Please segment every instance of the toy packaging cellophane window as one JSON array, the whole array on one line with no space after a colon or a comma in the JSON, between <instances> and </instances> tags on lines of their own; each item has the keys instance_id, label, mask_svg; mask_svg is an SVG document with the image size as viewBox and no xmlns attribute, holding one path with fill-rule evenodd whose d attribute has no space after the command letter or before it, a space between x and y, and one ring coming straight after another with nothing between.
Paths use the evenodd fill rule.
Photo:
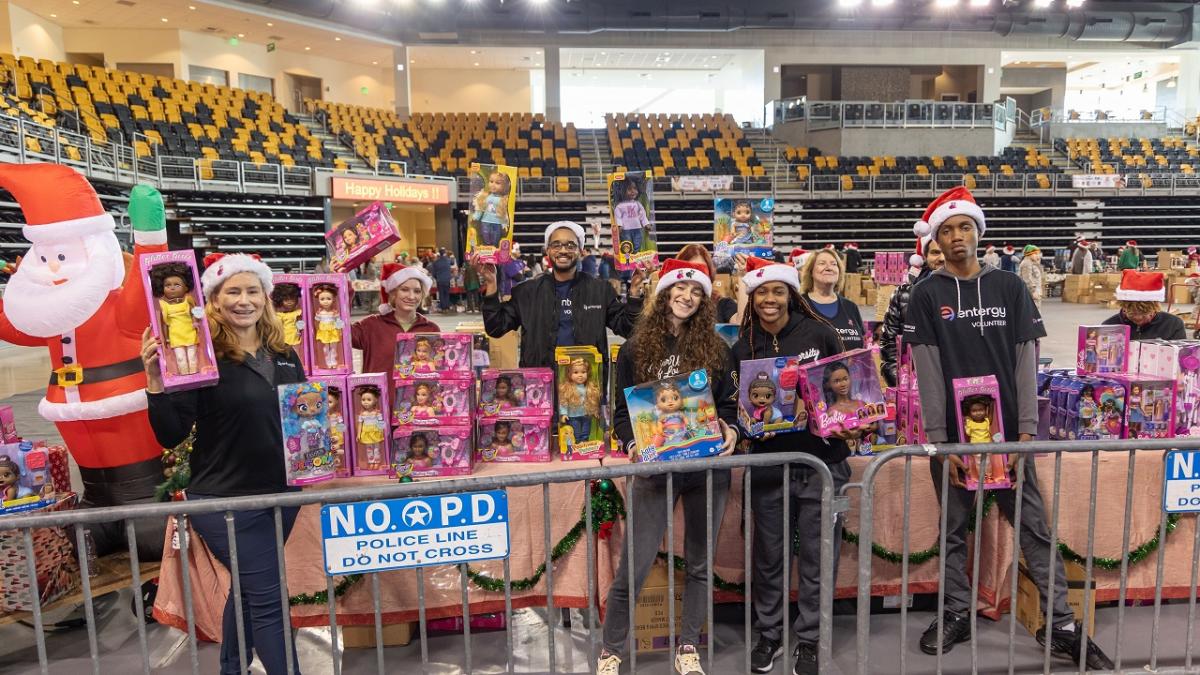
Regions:
<instances>
[{"instance_id":1,"label":"toy packaging cellophane window","mask_svg":"<svg viewBox=\"0 0 1200 675\"><path fill-rule=\"evenodd\" d=\"M340 376L328 376L330 377L310 378L309 382L318 382L325 386L327 393L327 431L335 465L335 471L337 478L352 476L350 456L353 444L353 434L349 433L350 405L346 385L346 377Z\"/></svg>"},{"instance_id":2,"label":"toy packaging cellophane window","mask_svg":"<svg viewBox=\"0 0 1200 675\"><path fill-rule=\"evenodd\" d=\"M655 268L658 263L657 237L655 225L653 197L653 177L651 171L639 172L621 172L609 174L607 180L616 269L623 271L641 268Z\"/></svg>"},{"instance_id":3,"label":"toy packaging cellophane window","mask_svg":"<svg viewBox=\"0 0 1200 675\"><path fill-rule=\"evenodd\" d=\"M353 431L353 449L351 466L353 475L360 476L387 475L391 473L389 446L390 434L389 377L384 373L355 374L347 378L349 396L350 417L348 421Z\"/></svg>"},{"instance_id":4,"label":"toy packaging cellophane window","mask_svg":"<svg viewBox=\"0 0 1200 675\"><path fill-rule=\"evenodd\" d=\"M278 390L284 445L283 459L288 486L302 486L334 478L337 469L331 447L327 409L328 405L328 388L324 383L316 381L302 383L279 385Z\"/></svg>"},{"instance_id":5,"label":"toy packaging cellophane window","mask_svg":"<svg viewBox=\"0 0 1200 675\"><path fill-rule=\"evenodd\" d=\"M503 416L499 417L483 417L478 420L478 431L477 460L485 462L550 462L550 419L546 416L516 417Z\"/></svg>"},{"instance_id":6,"label":"toy packaging cellophane window","mask_svg":"<svg viewBox=\"0 0 1200 675\"><path fill-rule=\"evenodd\" d=\"M520 369L485 369L480 376L480 389L479 412L483 415L526 416L549 416L553 414L553 395L554 371L549 368L524 368Z\"/></svg>"},{"instance_id":7,"label":"toy packaging cellophane window","mask_svg":"<svg viewBox=\"0 0 1200 675\"><path fill-rule=\"evenodd\" d=\"M606 453L608 437L602 408L604 396L602 371L603 360L598 350L593 346L556 347L556 380L558 435L559 451L564 460L601 459Z\"/></svg>"},{"instance_id":8,"label":"toy packaging cellophane window","mask_svg":"<svg viewBox=\"0 0 1200 675\"><path fill-rule=\"evenodd\" d=\"M513 221L517 192L518 168L509 166L473 163L470 167L470 190L472 195L468 212L468 225L465 256L480 263L495 264L505 264L512 260Z\"/></svg>"},{"instance_id":9,"label":"toy packaging cellophane window","mask_svg":"<svg viewBox=\"0 0 1200 675\"><path fill-rule=\"evenodd\" d=\"M309 325L308 319L310 310L309 297L307 291L307 279L309 275L303 274L280 273L273 276L274 287L271 294L271 300L276 314L283 328L284 340L301 359L306 373L312 373L312 364L309 343L305 338Z\"/></svg>"},{"instance_id":10,"label":"toy packaging cellophane window","mask_svg":"<svg viewBox=\"0 0 1200 675\"><path fill-rule=\"evenodd\" d=\"M1148 376L1134 375L1117 375L1112 378L1123 383L1126 393L1124 437L1129 439L1162 438L1174 438L1175 422L1175 381Z\"/></svg>"},{"instance_id":11,"label":"toy packaging cellophane window","mask_svg":"<svg viewBox=\"0 0 1200 675\"><path fill-rule=\"evenodd\" d=\"M468 333L399 333L397 337L395 362L397 379L407 378L416 379L436 379L456 376L469 379L474 379L472 364L473 336Z\"/></svg>"},{"instance_id":12,"label":"toy packaging cellophane window","mask_svg":"<svg viewBox=\"0 0 1200 675\"><path fill-rule=\"evenodd\" d=\"M161 342L159 363L165 391L174 392L215 385L219 379L216 363L194 251L188 250L144 254L139 257L140 270L143 276L152 332Z\"/></svg>"},{"instance_id":13,"label":"toy packaging cellophane window","mask_svg":"<svg viewBox=\"0 0 1200 675\"><path fill-rule=\"evenodd\" d=\"M343 274L307 274L306 294L308 298L308 321L305 335L310 353L311 369L310 375L318 376L333 375L349 375L353 370L350 323L350 299L347 277Z\"/></svg>"},{"instance_id":14,"label":"toy packaging cellophane window","mask_svg":"<svg viewBox=\"0 0 1200 675\"><path fill-rule=\"evenodd\" d=\"M615 405L616 397L621 394L617 391L616 378L616 365L620 350L623 344L613 344L609 346L608 373L608 383L609 387L608 402L605 408L605 418L608 426L607 431L607 440L609 447L610 456L616 458L628 458L627 454L621 443L615 439Z\"/></svg>"},{"instance_id":15,"label":"toy packaging cellophane window","mask_svg":"<svg viewBox=\"0 0 1200 675\"><path fill-rule=\"evenodd\" d=\"M1130 340L1130 331L1127 325L1081 325L1079 329L1078 346L1077 375L1088 375L1120 373L1125 371L1128 360L1128 347Z\"/></svg>"},{"instance_id":16,"label":"toy packaging cellophane window","mask_svg":"<svg viewBox=\"0 0 1200 675\"><path fill-rule=\"evenodd\" d=\"M434 428L421 428L404 425L396 428L392 440L395 459L393 469L394 475L399 478L405 477L420 478L468 475L473 471L474 455L472 447L472 428L468 426L445 426Z\"/></svg>"},{"instance_id":17,"label":"toy packaging cellophane window","mask_svg":"<svg viewBox=\"0 0 1200 675\"><path fill-rule=\"evenodd\" d=\"M826 437L837 431L861 430L865 432L873 431L879 421L886 417L887 411L875 363L875 349L860 349L846 352L801 366L800 384L801 393L809 412L809 428L815 435Z\"/></svg>"},{"instance_id":18,"label":"toy packaging cellophane window","mask_svg":"<svg viewBox=\"0 0 1200 675\"><path fill-rule=\"evenodd\" d=\"M960 441L984 446L1004 442L1005 438L998 382L993 375L979 377L955 378L952 383ZM1007 468L1008 457L1003 451L999 451L985 456L969 455L962 457L967 470L966 489L970 490L1011 488L1012 484ZM980 467L981 458L987 463L984 467Z\"/></svg>"},{"instance_id":19,"label":"toy packaging cellophane window","mask_svg":"<svg viewBox=\"0 0 1200 675\"><path fill-rule=\"evenodd\" d=\"M697 371L626 388L624 392L637 449L633 460L638 462L663 461L708 457L719 453L723 440L706 370Z\"/></svg>"},{"instance_id":20,"label":"toy packaging cellophane window","mask_svg":"<svg viewBox=\"0 0 1200 675\"><path fill-rule=\"evenodd\" d=\"M797 393L800 374L797 358L793 356L748 360L742 362L739 371L739 424L750 437L758 437L768 432L785 433L799 430L795 423L796 408L804 403L799 402Z\"/></svg>"},{"instance_id":21,"label":"toy packaging cellophane window","mask_svg":"<svg viewBox=\"0 0 1200 675\"><path fill-rule=\"evenodd\" d=\"M774 200L770 198L721 198L714 200L714 258L721 260L734 257L738 253L763 258L770 259L774 257L773 222Z\"/></svg>"},{"instance_id":22,"label":"toy packaging cellophane window","mask_svg":"<svg viewBox=\"0 0 1200 675\"><path fill-rule=\"evenodd\" d=\"M1061 433L1064 440L1098 440L1117 439L1122 437L1123 421L1127 388L1123 382L1115 376L1081 378L1077 376L1066 376L1061 387L1065 410L1062 419Z\"/></svg>"},{"instance_id":23,"label":"toy packaging cellophane window","mask_svg":"<svg viewBox=\"0 0 1200 675\"><path fill-rule=\"evenodd\" d=\"M356 268L368 261L378 253L384 251L400 241L398 230L389 210L383 202L375 201L326 233L326 241L329 257L329 269L335 272L344 273Z\"/></svg>"},{"instance_id":24,"label":"toy packaging cellophane window","mask_svg":"<svg viewBox=\"0 0 1200 675\"><path fill-rule=\"evenodd\" d=\"M411 424L419 426L427 426L444 424L461 425L470 425L472 420L472 403L475 386L473 380L457 377L435 380L398 380L395 387L394 404L394 418L397 424Z\"/></svg>"}]
</instances>

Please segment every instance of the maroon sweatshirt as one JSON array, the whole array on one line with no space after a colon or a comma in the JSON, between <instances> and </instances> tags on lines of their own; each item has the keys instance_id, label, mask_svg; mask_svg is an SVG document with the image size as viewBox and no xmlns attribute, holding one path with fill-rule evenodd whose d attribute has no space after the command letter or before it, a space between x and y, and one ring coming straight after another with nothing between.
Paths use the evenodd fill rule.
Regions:
<instances>
[{"instance_id":1,"label":"maroon sweatshirt","mask_svg":"<svg viewBox=\"0 0 1200 675\"><path fill-rule=\"evenodd\" d=\"M394 312L384 315L374 314L354 323L351 330L352 344L354 348L363 350L362 373L390 373L394 370L396 335L405 332L396 319ZM416 318L408 333L434 333L441 332L439 326L417 312Z\"/></svg>"}]
</instances>

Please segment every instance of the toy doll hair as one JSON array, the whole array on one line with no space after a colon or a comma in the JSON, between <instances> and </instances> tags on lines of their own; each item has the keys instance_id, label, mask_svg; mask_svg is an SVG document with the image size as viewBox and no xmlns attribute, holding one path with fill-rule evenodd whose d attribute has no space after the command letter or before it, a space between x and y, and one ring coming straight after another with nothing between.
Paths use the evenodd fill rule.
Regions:
<instances>
[{"instance_id":1,"label":"toy doll hair","mask_svg":"<svg viewBox=\"0 0 1200 675\"><path fill-rule=\"evenodd\" d=\"M592 376L590 367L584 359L580 357L573 358L565 371L568 377L564 377L558 386L558 390L560 405L568 407L577 407L582 406L589 416L598 416L601 395L599 383ZM569 373L578 365L584 366L588 372L588 379L585 385L585 393L583 397L580 396L574 383L569 380Z\"/></svg>"},{"instance_id":2,"label":"toy doll hair","mask_svg":"<svg viewBox=\"0 0 1200 675\"><path fill-rule=\"evenodd\" d=\"M611 199L613 204L629 201L625 195L626 190L631 184L635 187L638 193L634 200L640 199L644 192L645 176L634 173L627 173L624 179L613 181L611 189Z\"/></svg>"},{"instance_id":3,"label":"toy doll hair","mask_svg":"<svg viewBox=\"0 0 1200 675\"><path fill-rule=\"evenodd\" d=\"M730 212L732 215L732 212L737 210L740 207L744 206L751 211L753 215L753 206L751 202L747 200L737 200L733 202Z\"/></svg>"},{"instance_id":4,"label":"toy doll hair","mask_svg":"<svg viewBox=\"0 0 1200 675\"><path fill-rule=\"evenodd\" d=\"M502 427L510 432L510 437L511 439L512 423L506 420L504 421L497 421L493 428L493 441L496 436L496 432Z\"/></svg>"},{"instance_id":5,"label":"toy doll hair","mask_svg":"<svg viewBox=\"0 0 1200 675\"><path fill-rule=\"evenodd\" d=\"M762 389L768 389L777 394L777 385L770 379L769 374L765 371L761 371L755 375L748 387L748 392L753 392Z\"/></svg>"},{"instance_id":6,"label":"toy doll hair","mask_svg":"<svg viewBox=\"0 0 1200 675\"><path fill-rule=\"evenodd\" d=\"M272 291L271 298L273 304L278 305L287 300L299 300L300 296L300 287L296 284L287 282L277 283Z\"/></svg>"},{"instance_id":7,"label":"toy doll hair","mask_svg":"<svg viewBox=\"0 0 1200 675\"><path fill-rule=\"evenodd\" d=\"M516 401L515 388L511 376L507 375L502 375L497 377L494 388L493 393L498 389L501 382L507 384L508 388L508 393L505 399L514 402Z\"/></svg>"},{"instance_id":8,"label":"toy doll hair","mask_svg":"<svg viewBox=\"0 0 1200 675\"><path fill-rule=\"evenodd\" d=\"M347 239L347 235L352 235L355 244L357 241L357 236L358 234L353 223L344 226L341 230L341 237L343 241Z\"/></svg>"},{"instance_id":9,"label":"toy doll hair","mask_svg":"<svg viewBox=\"0 0 1200 675\"><path fill-rule=\"evenodd\" d=\"M484 191L487 192L488 190L487 184L490 183L491 179L498 176L501 180L503 187L503 194L506 195L511 191L511 179L509 175L497 169L490 174L485 181Z\"/></svg>"},{"instance_id":10,"label":"toy doll hair","mask_svg":"<svg viewBox=\"0 0 1200 675\"><path fill-rule=\"evenodd\" d=\"M500 176L503 182L503 191L500 196L502 200L507 200L509 194L511 194L511 179L509 175L495 169L491 174L484 178L481 188L474 198L474 206L476 211L481 211L484 207L487 199L491 194L489 187L491 177L496 176Z\"/></svg>"},{"instance_id":11,"label":"toy doll hair","mask_svg":"<svg viewBox=\"0 0 1200 675\"><path fill-rule=\"evenodd\" d=\"M428 454L429 442L428 438L426 437L424 433L414 433L409 440L409 451L412 452L418 440L423 444L425 454Z\"/></svg>"},{"instance_id":12,"label":"toy doll hair","mask_svg":"<svg viewBox=\"0 0 1200 675\"><path fill-rule=\"evenodd\" d=\"M829 385L834 373L844 370L849 376L850 370L847 364L843 361L836 361L826 366L823 373L822 382L822 391L827 404L831 405L836 401L836 396Z\"/></svg>"},{"instance_id":13,"label":"toy doll hair","mask_svg":"<svg viewBox=\"0 0 1200 675\"><path fill-rule=\"evenodd\" d=\"M433 341L426 337L416 337L413 342L413 351L416 352L416 347L423 344L428 346L432 351L433 347Z\"/></svg>"},{"instance_id":14,"label":"toy doll hair","mask_svg":"<svg viewBox=\"0 0 1200 675\"><path fill-rule=\"evenodd\" d=\"M19 464L8 455L0 455L0 468L5 468L12 472L14 476L19 477L21 473L21 468Z\"/></svg>"},{"instance_id":15,"label":"toy doll hair","mask_svg":"<svg viewBox=\"0 0 1200 675\"><path fill-rule=\"evenodd\" d=\"M328 386L328 391L327 396L331 399L335 397L340 401L341 399L342 392L340 387Z\"/></svg>"},{"instance_id":16,"label":"toy doll hair","mask_svg":"<svg viewBox=\"0 0 1200 675\"><path fill-rule=\"evenodd\" d=\"M990 395L979 394L966 397L962 402L962 413L965 415L969 415L972 407L977 404L982 404L990 408L990 407L994 400Z\"/></svg>"},{"instance_id":17,"label":"toy doll hair","mask_svg":"<svg viewBox=\"0 0 1200 675\"><path fill-rule=\"evenodd\" d=\"M681 394L679 386L673 381L664 381L655 385L654 390L656 405L659 394L666 391L673 391Z\"/></svg>"},{"instance_id":18,"label":"toy doll hair","mask_svg":"<svg viewBox=\"0 0 1200 675\"><path fill-rule=\"evenodd\" d=\"M319 382L307 382L293 385L289 390L281 404L284 413L283 418L283 432L285 436L294 436L300 434L300 427L299 423L291 412L300 397L305 395L326 393L327 389L326 384Z\"/></svg>"},{"instance_id":19,"label":"toy doll hair","mask_svg":"<svg viewBox=\"0 0 1200 675\"><path fill-rule=\"evenodd\" d=\"M184 263L178 262L169 262L156 265L151 268L149 273L152 291L155 297L160 297L164 295L165 280L170 277L177 277L181 279L189 292L194 291L194 279L192 269Z\"/></svg>"},{"instance_id":20,"label":"toy doll hair","mask_svg":"<svg viewBox=\"0 0 1200 675\"><path fill-rule=\"evenodd\" d=\"M419 391L423 389L427 391L431 398L434 394L434 385L429 382L418 382L413 388L414 395Z\"/></svg>"},{"instance_id":21,"label":"toy doll hair","mask_svg":"<svg viewBox=\"0 0 1200 675\"><path fill-rule=\"evenodd\" d=\"M380 391L378 387L374 385L364 385L357 388L355 392L355 395L360 401L363 394L369 393L375 396L377 401L380 399Z\"/></svg>"},{"instance_id":22,"label":"toy doll hair","mask_svg":"<svg viewBox=\"0 0 1200 675\"><path fill-rule=\"evenodd\" d=\"M326 292L331 293L336 303L338 296L338 287L329 283L319 283L314 286L312 290L312 296L315 298L319 297L321 294Z\"/></svg>"}]
</instances>

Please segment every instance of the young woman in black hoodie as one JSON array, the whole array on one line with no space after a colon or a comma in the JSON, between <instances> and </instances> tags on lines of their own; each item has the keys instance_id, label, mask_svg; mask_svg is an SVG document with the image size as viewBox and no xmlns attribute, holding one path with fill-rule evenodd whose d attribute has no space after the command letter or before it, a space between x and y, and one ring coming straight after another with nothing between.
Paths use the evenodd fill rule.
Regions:
<instances>
[{"instance_id":1,"label":"young woman in black hoodie","mask_svg":"<svg viewBox=\"0 0 1200 675\"><path fill-rule=\"evenodd\" d=\"M792 532L799 531L797 621L793 624L796 659L793 671L797 675L818 674L817 651L820 579L820 518L821 482L810 468L795 465L790 472L790 485L783 486L782 468L754 469L752 475L750 496L754 524L752 596L755 628L760 635L750 658L753 672L771 672L775 659L782 655L782 633L787 615L787 584L783 577L783 555L792 540ZM737 361L796 355L803 364L845 351L834 329L801 298L799 277L794 267L751 257L743 280L751 303L742 322L741 337L732 350ZM857 432L826 439L812 435L806 429L807 415L798 409L795 432L779 435L770 433L751 441L751 453L798 451L809 453L828 464L833 477L835 491L847 482L851 474L847 459L850 453L845 440ZM790 499L791 527L785 532L782 522L784 497ZM841 532L834 531L835 574Z\"/></svg>"},{"instance_id":2,"label":"young woman in black hoodie","mask_svg":"<svg viewBox=\"0 0 1200 675\"><path fill-rule=\"evenodd\" d=\"M705 265L672 259L663 266L652 308L641 316L629 341L622 346L615 366L618 393L631 386L706 368L724 438L722 454L732 453L738 440L736 406L737 396L731 351L716 332L711 280ZM712 503L706 501L706 472L674 473L671 492L684 503L684 557L687 563L681 627L674 669L682 675L703 675L698 652L699 636L706 614L709 596L706 542L716 543L730 481L729 470L714 470ZM661 546L667 527L667 477L663 475L633 478L630 487L636 522L633 528L632 561L629 543L623 544L620 565L608 594L603 631L603 646L597 666L598 675L616 675L626 651L631 603L640 591ZM614 413L614 431L618 441L632 453L634 446L633 429L624 395L617 394ZM709 507L717 531L706 533ZM634 586L629 588L629 567L633 566Z\"/></svg>"}]
</instances>

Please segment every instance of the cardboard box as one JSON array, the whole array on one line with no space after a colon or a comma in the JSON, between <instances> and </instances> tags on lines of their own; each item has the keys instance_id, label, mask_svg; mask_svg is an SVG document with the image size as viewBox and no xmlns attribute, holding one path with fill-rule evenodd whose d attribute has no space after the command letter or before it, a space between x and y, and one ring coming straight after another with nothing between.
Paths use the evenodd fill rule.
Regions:
<instances>
[{"instance_id":1,"label":"cardboard box","mask_svg":"<svg viewBox=\"0 0 1200 675\"><path fill-rule=\"evenodd\" d=\"M376 644L374 626L342 626L342 639L343 647L348 649L357 648L374 648ZM415 624L410 622L395 624L387 624L383 626L383 644L388 647L409 645L412 640Z\"/></svg>"},{"instance_id":2,"label":"cardboard box","mask_svg":"<svg viewBox=\"0 0 1200 675\"><path fill-rule=\"evenodd\" d=\"M713 289L720 292L721 295L727 297L735 297L732 274L716 274L716 276L712 281Z\"/></svg>"},{"instance_id":3,"label":"cardboard box","mask_svg":"<svg viewBox=\"0 0 1200 675\"><path fill-rule=\"evenodd\" d=\"M882 317L886 314L891 298L897 287L892 285L880 285L873 300L870 304L875 306L875 317Z\"/></svg>"},{"instance_id":4,"label":"cardboard box","mask_svg":"<svg viewBox=\"0 0 1200 675\"><path fill-rule=\"evenodd\" d=\"M500 369L514 369L519 367L518 349L519 345L519 331L512 331L502 337L498 338L488 337L489 345L489 351L490 367ZM484 326L481 322L460 322L455 329L456 332L485 335Z\"/></svg>"},{"instance_id":5,"label":"cardboard box","mask_svg":"<svg viewBox=\"0 0 1200 675\"><path fill-rule=\"evenodd\" d=\"M669 609L666 604L669 590L666 563L656 561L637 600L634 610L634 625L636 648L639 653L657 651L664 651L670 649ZM685 574L676 570L674 585L675 636L677 641L682 620L682 603ZM701 645L707 644L708 634L702 632L699 640Z\"/></svg>"},{"instance_id":6,"label":"cardboard box","mask_svg":"<svg viewBox=\"0 0 1200 675\"><path fill-rule=\"evenodd\" d=\"M1033 636L1045 624L1045 610L1041 605L1041 597L1036 584L1029 575L1024 559L1022 559L1019 567L1020 573L1016 606L1017 619ZM1094 636L1095 620L1095 573L1089 588L1084 589L1085 570L1084 565L1064 560L1068 587L1068 603L1073 611L1077 621L1083 621L1083 608L1087 603L1089 619L1087 630L1089 636ZM1059 587L1063 580L1055 578L1055 586Z\"/></svg>"},{"instance_id":7,"label":"cardboard box","mask_svg":"<svg viewBox=\"0 0 1200 675\"><path fill-rule=\"evenodd\" d=\"M1186 304L1192 302L1192 287L1181 285L1174 285L1169 289L1171 304Z\"/></svg>"}]
</instances>

